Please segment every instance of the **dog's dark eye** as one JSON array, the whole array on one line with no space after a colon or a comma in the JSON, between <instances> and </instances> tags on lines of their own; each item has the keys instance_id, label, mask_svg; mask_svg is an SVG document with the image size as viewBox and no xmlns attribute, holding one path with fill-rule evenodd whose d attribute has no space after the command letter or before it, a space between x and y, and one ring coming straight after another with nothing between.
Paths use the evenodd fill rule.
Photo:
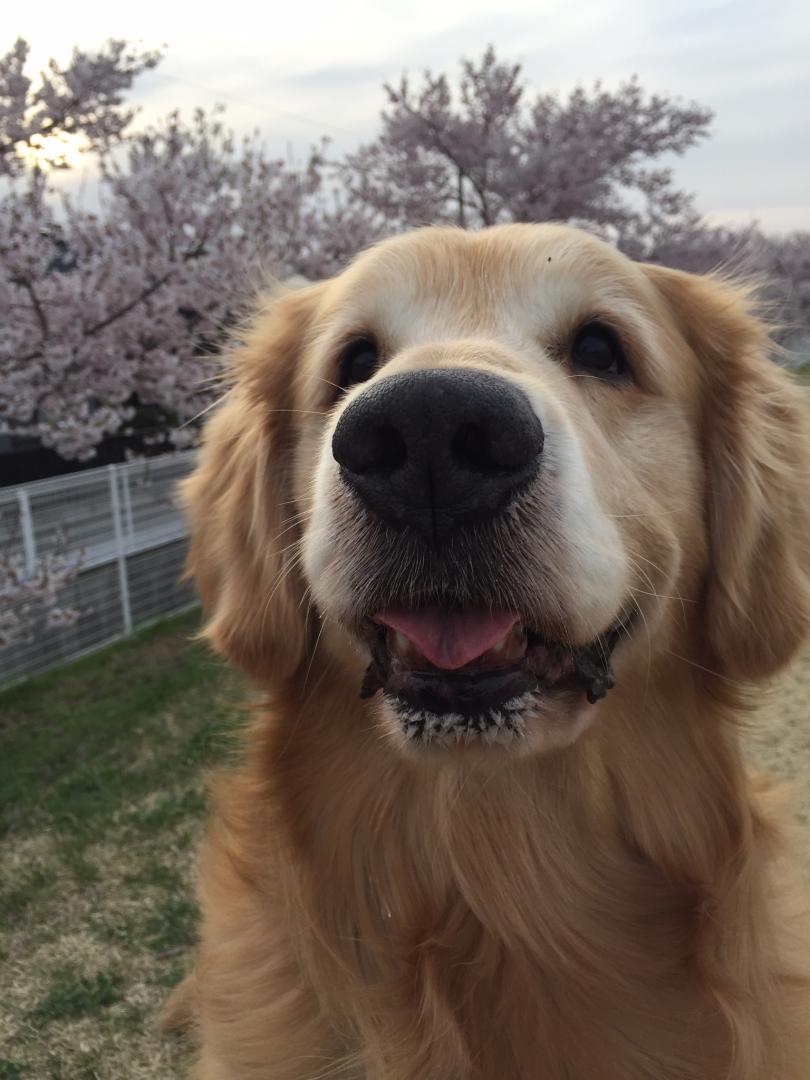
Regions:
<instances>
[{"instance_id":1,"label":"dog's dark eye","mask_svg":"<svg viewBox=\"0 0 810 1080\"><path fill-rule=\"evenodd\" d=\"M618 336L612 328L602 323L594 321L586 324L577 331L571 346L571 355L575 368L580 371L608 378L621 378L629 375L629 369L624 351Z\"/></svg>"},{"instance_id":2,"label":"dog's dark eye","mask_svg":"<svg viewBox=\"0 0 810 1080\"><path fill-rule=\"evenodd\" d=\"M375 373L379 364L379 350L373 339L365 337L350 342L341 353L339 365L338 382L342 390L346 390L353 386L366 381Z\"/></svg>"}]
</instances>

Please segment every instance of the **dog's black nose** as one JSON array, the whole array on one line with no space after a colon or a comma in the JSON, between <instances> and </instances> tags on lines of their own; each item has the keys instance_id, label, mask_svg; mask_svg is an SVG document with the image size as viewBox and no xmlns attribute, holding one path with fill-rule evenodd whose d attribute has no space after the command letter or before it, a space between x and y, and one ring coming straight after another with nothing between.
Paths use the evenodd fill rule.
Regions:
<instances>
[{"instance_id":1,"label":"dog's black nose","mask_svg":"<svg viewBox=\"0 0 810 1080\"><path fill-rule=\"evenodd\" d=\"M537 473L544 440L543 428L524 392L505 379L476 369L426 369L384 377L362 392L343 413L333 434L332 451L345 479L370 510L394 526L412 528L432 545L441 542L458 527L490 519L503 510Z\"/></svg>"}]
</instances>

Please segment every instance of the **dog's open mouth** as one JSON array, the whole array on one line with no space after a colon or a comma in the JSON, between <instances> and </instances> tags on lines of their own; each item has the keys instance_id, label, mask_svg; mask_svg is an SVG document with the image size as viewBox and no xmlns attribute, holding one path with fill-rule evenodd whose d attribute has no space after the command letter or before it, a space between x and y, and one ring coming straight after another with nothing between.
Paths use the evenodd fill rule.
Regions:
<instances>
[{"instance_id":1,"label":"dog's open mouth","mask_svg":"<svg viewBox=\"0 0 810 1080\"><path fill-rule=\"evenodd\" d=\"M362 696L369 697L381 689L400 715L405 735L422 740L482 736L488 739L504 734L520 734L522 716L532 699L563 693L583 693L592 704L604 696L614 684L610 658L624 624L622 619L588 646L573 646L547 640L529 627L519 612L480 609L446 610L436 607L413 609L392 607L378 612L367 625L371 661L362 686Z\"/></svg>"}]
</instances>

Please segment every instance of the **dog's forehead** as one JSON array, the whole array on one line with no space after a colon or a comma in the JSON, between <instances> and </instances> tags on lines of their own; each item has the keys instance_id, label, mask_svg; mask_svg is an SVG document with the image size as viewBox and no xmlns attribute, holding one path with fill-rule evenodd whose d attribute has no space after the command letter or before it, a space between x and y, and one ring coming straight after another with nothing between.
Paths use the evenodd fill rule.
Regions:
<instances>
[{"instance_id":1,"label":"dog's forehead","mask_svg":"<svg viewBox=\"0 0 810 1080\"><path fill-rule=\"evenodd\" d=\"M394 341L429 339L439 331L465 335L486 329L515 334L552 334L561 326L597 310L618 312L636 305L647 283L638 267L604 243L574 228L549 225L521 226L512 225L471 233L456 229L438 228L423 229L384 243L370 250L353 265L342 280L343 303L382 335Z\"/></svg>"}]
</instances>

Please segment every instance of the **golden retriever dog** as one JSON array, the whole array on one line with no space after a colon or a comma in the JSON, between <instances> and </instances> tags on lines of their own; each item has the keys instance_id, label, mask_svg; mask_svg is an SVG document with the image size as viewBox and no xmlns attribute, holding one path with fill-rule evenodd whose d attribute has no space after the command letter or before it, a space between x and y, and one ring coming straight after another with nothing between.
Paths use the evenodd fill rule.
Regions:
<instances>
[{"instance_id":1,"label":"golden retriever dog","mask_svg":"<svg viewBox=\"0 0 810 1080\"><path fill-rule=\"evenodd\" d=\"M739 743L748 689L777 672L799 648L810 625L810 464L805 401L769 356L773 346L744 289L724 280L634 263L600 240L568 226L512 225L476 232L432 227L382 242L333 279L271 300L232 351L233 385L207 427L199 466L183 488L193 536L189 563L207 611L207 636L214 648L250 675L264 694L239 766L217 777L199 881L202 920L197 967L167 1007L170 1019L192 1011L200 1042L196 1076L206 1080L805 1080L810 1076L810 959L778 801L766 784L748 777Z\"/></svg>"}]
</instances>

